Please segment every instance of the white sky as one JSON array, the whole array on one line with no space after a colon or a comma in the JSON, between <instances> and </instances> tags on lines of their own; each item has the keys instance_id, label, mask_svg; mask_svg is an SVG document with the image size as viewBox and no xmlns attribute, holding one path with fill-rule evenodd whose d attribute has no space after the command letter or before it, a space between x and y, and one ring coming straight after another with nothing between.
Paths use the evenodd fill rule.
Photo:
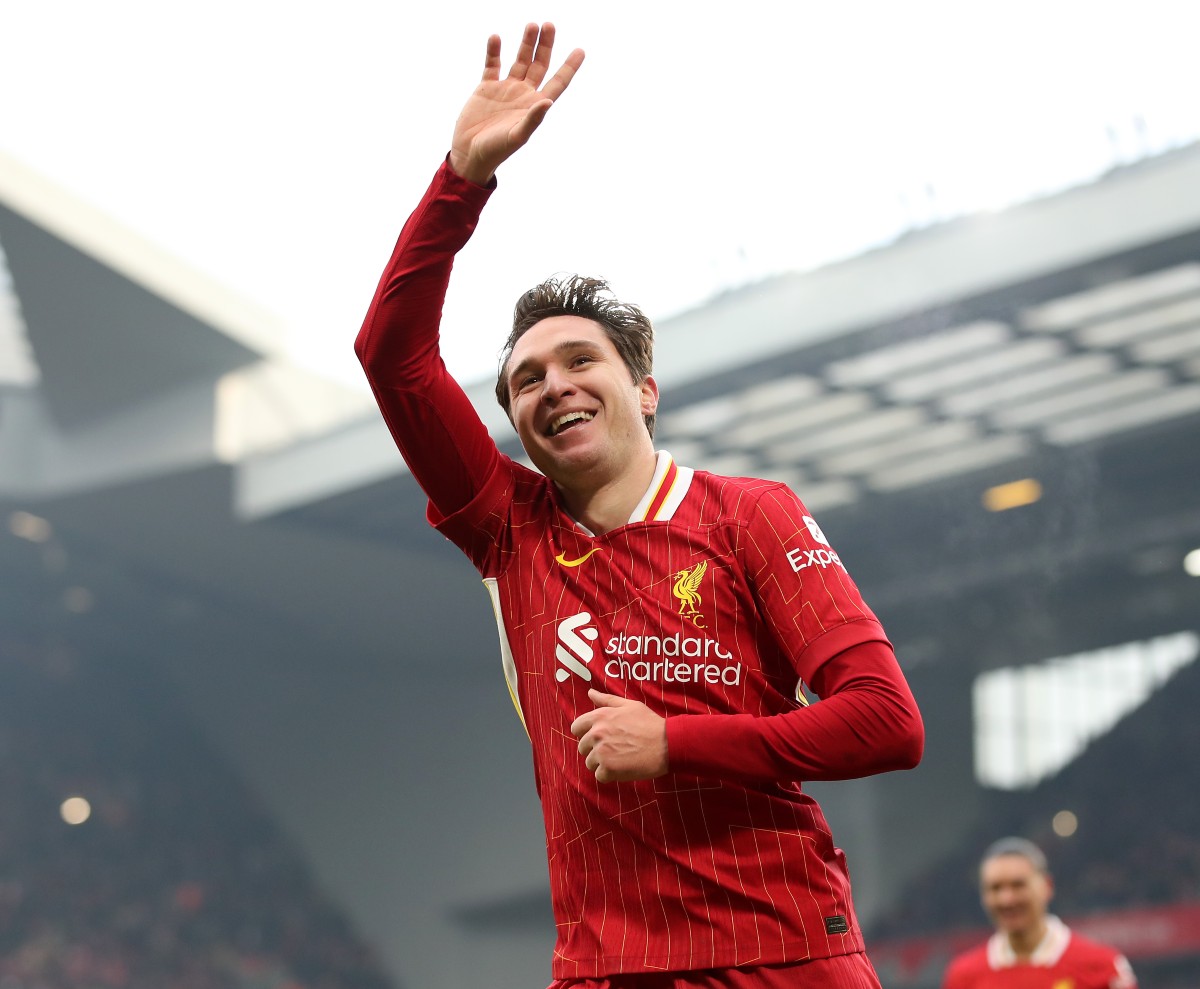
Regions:
<instances>
[{"instance_id":1,"label":"white sky","mask_svg":"<svg viewBox=\"0 0 1200 989\"><path fill-rule=\"evenodd\" d=\"M467 380L490 375L517 294L557 270L601 275L659 320L737 284L853 254L930 220L1008 203L1090 179L1112 165L1200 137L1199 5L1188 0L1124 2L771 2L472 0L451 4L341 0L336 4L242 0L208 2L0 0L0 148L156 243L284 318L296 359L346 381L360 380L350 345L396 234L444 154L457 111L479 77L486 36L501 33L507 63L525 20L553 19L559 27L559 58L576 45L588 50L588 62L528 148L506 165L480 229L457 266L444 326L450 368Z\"/></svg>"}]
</instances>

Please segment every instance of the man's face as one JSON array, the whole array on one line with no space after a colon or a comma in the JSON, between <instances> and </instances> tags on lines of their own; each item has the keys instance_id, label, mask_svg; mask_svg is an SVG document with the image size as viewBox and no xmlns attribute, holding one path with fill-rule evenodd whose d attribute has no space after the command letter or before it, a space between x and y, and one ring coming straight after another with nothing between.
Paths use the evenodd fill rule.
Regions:
<instances>
[{"instance_id":1,"label":"man's face","mask_svg":"<svg viewBox=\"0 0 1200 989\"><path fill-rule=\"evenodd\" d=\"M982 904L997 929L1007 934L1021 934L1035 932L1045 916L1053 891L1053 884L1049 876L1038 870L1024 855L1008 854L989 859L982 864L980 876Z\"/></svg>"},{"instance_id":2,"label":"man's face","mask_svg":"<svg viewBox=\"0 0 1200 989\"><path fill-rule=\"evenodd\" d=\"M543 319L523 334L515 345L505 371L513 423L529 457L544 474L561 483L584 482L585 477L601 480L629 464L636 452L653 448L642 417L657 408L657 388L652 378L635 384L627 367L600 323L570 314Z\"/></svg>"}]
</instances>

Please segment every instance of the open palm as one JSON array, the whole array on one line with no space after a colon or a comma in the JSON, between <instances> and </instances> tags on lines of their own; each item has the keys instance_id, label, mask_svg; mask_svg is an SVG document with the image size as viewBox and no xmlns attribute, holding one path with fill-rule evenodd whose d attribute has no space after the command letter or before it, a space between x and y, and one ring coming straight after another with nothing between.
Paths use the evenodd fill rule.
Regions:
<instances>
[{"instance_id":1,"label":"open palm","mask_svg":"<svg viewBox=\"0 0 1200 989\"><path fill-rule=\"evenodd\" d=\"M527 24L515 61L505 78L500 77L500 37L494 34L488 41L483 78L463 109L456 123L450 155L450 165L460 176L485 185L500 164L527 142L555 101L565 90L585 58L581 49L573 50L555 74L547 79L554 40L554 26L547 22L539 28L536 24Z\"/></svg>"}]
</instances>

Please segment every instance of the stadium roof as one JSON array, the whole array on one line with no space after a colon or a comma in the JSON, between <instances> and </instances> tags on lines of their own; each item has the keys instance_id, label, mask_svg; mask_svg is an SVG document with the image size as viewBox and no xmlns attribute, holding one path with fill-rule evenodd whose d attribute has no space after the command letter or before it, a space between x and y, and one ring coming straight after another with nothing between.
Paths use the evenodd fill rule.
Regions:
<instances>
[{"instance_id":1,"label":"stadium roof","mask_svg":"<svg viewBox=\"0 0 1200 989\"><path fill-rule=\"evenodd\" d=\"M1194 503L1200 464L1200 151L1193 148L1116 171L1100 182L997 214L975 216L911 235L890 247L808 274L788 276L740 290L659 326L660 444L685 463L722 472L773 476L790 483L832 529L873 603L911 616L934 589L944 603L986 590L994 596L1053 571L1055 591L1120 623L1145 610L1146 570L1159 566L1184 603L1194 592L1178 562L1200 542L1200 507ZM410 543L423 502L379 421L372 417L317 439L250 459L237 468L237 509L247 519L270 518L399 546ZM980 495L991 486L1027 477L1040 480L1042 503L1003 516L985 511ZM471 391L480 413L512 455L521 456L486 381ZM1104 622L1079 621L1074 634L1103 635ZM1088 594L1069 594L1072 579L1089 581ZM1039 643L1038 648L1082 648L1066 641ZM1096 608L1111 597L1123 600L1122 607ZM1090 586L1104 572L1106 592Z\"/></svg>"},{"instance_id":2,"label":"stadium roof","mask_svg":"<svg viewBox=\"0 0 1200 989\"><path fill-rule=\"evenodd\" d=\"M1200 542L1193 504L1200 399L1200 151L1193 147L1116 170L1099 182L996 214L978 215L909 235L892 246L811 273L781 277L728 294L659 326L658 375L663 390L658 441L682 462L728 473L764 474L786 481L829 523L873 601L908 601L917 591L888 562L920 555L927 585L953 590L1008 581L1044 562L1010 543L1012 520L1071 510L1076 522L1060 524L1040 545L1059 560L1117 553L1136 571L1146 553L1172 559ZM361 397L285 367L276 356L279 329L251 307L197 277L6 161L0 175L0 235L39 376L31 383L6 386L0 430L0 495L34 504L75 493L102 501L114 487L234 462L232 504L210 506L233 534L247 524L280 523L402 550L432 545L420 519L422 499L373 409ZM1007 517L989 516L978 504L984 487L1029 475L1044 484L1043 501ZM519 457L510 429L484 381L469 390L499 442ZM253 412L265 409L282 418L257 441L222 444L222 430L254 434ZM946 530L947 513L976 535L949 545L925 529ZM1118 525L1119 538L1083 539L1082 521ZM1103 478L1103 492L1083 482Z\"/></svg>"}]
</instances>

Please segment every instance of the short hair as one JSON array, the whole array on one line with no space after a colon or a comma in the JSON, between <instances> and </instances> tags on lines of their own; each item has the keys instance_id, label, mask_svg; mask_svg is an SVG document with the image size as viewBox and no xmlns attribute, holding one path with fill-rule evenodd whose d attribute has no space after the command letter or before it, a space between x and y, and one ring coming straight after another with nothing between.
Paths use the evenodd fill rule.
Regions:
<instances>
[{"instance_id":1,"label":"short hair","mask_svg":"<svg viewBox=\"0 0 1200 989\"><path fill-rule=\"evenodd\" d=\"M1009 855L1015 855L1025 858L1041 873L1048 874L1048 863L1045 855L1039 847L1031 841L1020 837L1008 836L991 843L985 851L980 861L981 866L992 859Z\"/></svg>"},{"instance_id":2,"label":"short hair","mask_svg":"<svg viewBox=\"0 0 1200 989\"><path fill-rule=\"evenodd\" d=\"M641 384L653 371L653 324L637 305L617 301L605 280L573 274L549 278L521 295L514 308L512 329L503 347L499 361L496 389L497 400L512 421L511 397L506 379L506 369L516 343L528 330L543 319L573 314L599 323L622 358L635 384ZM648 431L653 438L655 425L654 412L643 416Z\"/></svg>"}]
</instances>

